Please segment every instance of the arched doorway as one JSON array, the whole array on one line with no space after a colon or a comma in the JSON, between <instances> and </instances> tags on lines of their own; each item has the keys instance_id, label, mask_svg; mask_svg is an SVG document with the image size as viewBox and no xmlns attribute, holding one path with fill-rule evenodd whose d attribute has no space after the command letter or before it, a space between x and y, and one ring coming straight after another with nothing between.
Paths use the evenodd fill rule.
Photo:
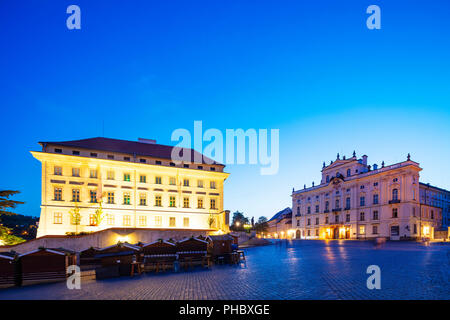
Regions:
<instances>
[{"instance_id":1,"label":"arched doorway","mask_svg":"<svg viewBox=\"0 0 450 320\"><path fill-rule=\"evenodd\" d=\"M300 234L300 230L297 229L296 232L296 237L294 238L299 239L300 239L301 235Z\"/></svg>"}]
</instances>

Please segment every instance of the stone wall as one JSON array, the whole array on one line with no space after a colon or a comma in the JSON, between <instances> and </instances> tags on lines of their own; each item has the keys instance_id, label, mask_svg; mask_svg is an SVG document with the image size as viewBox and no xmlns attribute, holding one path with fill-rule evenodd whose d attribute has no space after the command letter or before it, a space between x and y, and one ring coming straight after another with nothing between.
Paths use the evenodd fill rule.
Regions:
<instances>
[{"instance_id":1,"label":"stone wall","mask_svg":"<svg viewBox=\"0 0 450 320\"><path fill-rule=\"evenodd\" d=\"M112 228L85 235L73 236L46 236L31 240L24 243L12 246L0 246L0 252L7 252L12 250L21 254L38 249L39 247L56 248L60 247L78 252L85 250L91 247L96 247L101 248L116 244L119 241L134 244L140 242L146 243L162 239L166 240L171 238L175 240L180 240L187 237L203 235L204 236L210 233L206 230L195 230L191 229L185 230L155 229L129 228L131 229Z\"/></svg>"}]
</instances>

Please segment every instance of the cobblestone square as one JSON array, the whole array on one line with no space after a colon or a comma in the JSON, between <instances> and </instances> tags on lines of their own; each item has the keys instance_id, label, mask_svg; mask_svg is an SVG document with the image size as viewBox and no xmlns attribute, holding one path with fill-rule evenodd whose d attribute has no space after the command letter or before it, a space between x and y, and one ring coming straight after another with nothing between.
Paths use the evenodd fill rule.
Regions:
<instances>
[{"instance_id":1,"label":"cobblestone square","mask_svg":"<svg viewBox=\"0 0 450 320\"><path fill-rule=\"evenodd\" d=\"M276 242L272 245L245 249L247 267L219 265L208 270L196 269L188 272L158 274L148 273L140 276L119 278L99 281L91 280L83 281L81 290L68 290L65 283L57 283L0 290L0 299L159 299L166 300L191 299L195 300L214 299L353 299L450 299L450 245L436 243L428 245L410 242L390 242L378 247L371 242L353 241L295 241ZM366 272L368 265L378 265L381 270L381 290L368 290L365 282L369 276Z\"/></svg>"}]
</instances>

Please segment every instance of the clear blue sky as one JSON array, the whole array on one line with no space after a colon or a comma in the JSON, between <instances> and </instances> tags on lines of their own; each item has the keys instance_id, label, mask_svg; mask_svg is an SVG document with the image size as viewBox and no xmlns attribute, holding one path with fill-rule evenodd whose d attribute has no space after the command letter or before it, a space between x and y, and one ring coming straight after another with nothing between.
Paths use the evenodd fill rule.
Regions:
<instances>
[{"instance_id":1,"label":"clear blue sky","mask_svg":"<svg viewBox=\"0 0 450 320\"><path fill-rule=\"evenodd\" d=\"M408 152L424 167L420 180L450 189L449 159L450 123L450 5L448 1L298 1L225 1L221 0L187 1L65 1L43 0L28 1L0 0L0 75L1 134L4 142L1 149L0 188L22 190L17 198L27 202L16 210L19 214L40 215L40 165L28 151L39 150L38 140L67 140L101 136L103 120L107 137L135 140L139 137L154 138L160 143L169 144L172 131L177 128L193 129L193 120L202 120L204 128L280 128L280 170L276 176L261 176L257 166L227 166L231 174L225 186L225 207L233 211L239 210L250 216L268 216L291 204L290 194L293 189L319 182L322 162L334 160L337 152L350 156L353 151L369 155L369 163L392 163L405 160ZM365 9L373 3L381 7L382 30L367 30ZM66 28L66 7L74 3L81 7L81 30L71 31Z\"/></svg>"}]
</instances>

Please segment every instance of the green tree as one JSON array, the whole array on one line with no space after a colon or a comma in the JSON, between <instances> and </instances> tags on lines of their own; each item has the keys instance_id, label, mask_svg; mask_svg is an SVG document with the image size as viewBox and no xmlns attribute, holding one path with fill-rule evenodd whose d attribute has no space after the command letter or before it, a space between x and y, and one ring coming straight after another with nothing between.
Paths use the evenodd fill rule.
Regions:
<instances>
[{"instance_id":1,"label":"green tree","mask_svg":"<svg viewBox=\"0 0 450 320\"><path fill-rule=\"evenodd\" d=\"M18 191L8 190L0 190L0 216L5 215L9 216L17 214L9 210L15 209L18 204L23 204L24 202L12 200L11 201L10 197L21 192ZM12 233L11 229L4 226L0 226L0 245L12 245L24 242L25 240L19 237L15 236L10 233Z\"/></svg>"},{"instance_id":2,"label":"green tree","mask_svg":"<svg viewBox=\"0 0 450 320\"><path fill-rule=\"evenodd\" d=\"M258 233L262 233L267 231L268 227L267 217L261 216L255 224L255 229Z\"/></svg>"},{"instance_id":3,"label":"green tree","mask_svg":"<svg viewBox=\"0 0 450 320\"><path fill-rule=\"evenodd\" d=\"M244 225L249 224L249 220L247 217L246 218L242 212L237 211L233 213L232 224L230 228L235 231L243 231L244 229Z\"/></svg>"},{"instance_id":4,"label":"green tree","mask_svg":"<svg viewBox=\"0 0 450 320\"><path fill-rule=\"evenodd\" d=\"M104 218L104 215L102 205L102 201L99 202L99 206L95 211L94 218L95 222L95 226L100 226L100 225Z\"/></svg>"},{"instance_id":5,"label":"green tree","mask_svg":"<svg viewBox=\"0 0 450 320\"><path fill-rule=\"evenodd\" d=\"M6 190L0 190L0 215L14 215L16 214L8 210L13 209L15 209L18 204L23 204L24 202L12 200L11 201L10 197L16 194L20 193L20 191Z\"/></svg>"},{"instance_id":6,"label":"green tree","mask_svg":"<svg viewBox=\"0 0 450 320\"><path fill-rule=\"evenodd\" d=\"M69 212L71 224L76 226L76 235L78 232L78 226L80 225L81 221L81 219L80 208L79 208L77 203L75 202L74 208L70 209Z\"/></svg>"},{"instance_id":7,"label":"green tree","mask_svg":"<svg viewBox=\"0 0 450 320\"><path fill-rule=\"evenodd\" d=\"M26 240L24 239L11 234L11 229L3 226L0 226L0 245L13 245L25 242Z\"/></svg>"}]
</instances>

